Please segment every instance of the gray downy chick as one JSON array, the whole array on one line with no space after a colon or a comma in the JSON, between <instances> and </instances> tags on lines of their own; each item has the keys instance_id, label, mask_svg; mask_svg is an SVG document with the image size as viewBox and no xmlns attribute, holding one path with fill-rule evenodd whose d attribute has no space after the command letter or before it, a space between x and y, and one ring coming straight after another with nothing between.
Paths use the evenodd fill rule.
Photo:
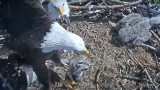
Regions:
<instances>
[{"instance_id":1,"label":"gray downy chick","mask_svg":"<svg viewBox=\"0 0 160 90\"><path fill-rule=\"evenodd\" d=\"M81 80L81 79L86 71L89 67L90 65L89 61L88 61L86 56L81 55L76 57L75 57L71 60L65 58L61 59L61 61L64 65L68 65L70 69L72 79L77 82L80 80Z\"/></svg>"},{"instance_id":2,"label":"gray downy chick","mask_svg":"<svg viewBox=\"0 0 160 90\"><path fill-rule=\"evenodd\" d=\"M139 46L139 45L148 47L156 51L156 48L153 47L146 44L143 44L151 38L152 34L150 32L151 27L156 24L159 24L160 22L160 15L155 17L149 18L151 19L143 17L139 14L135 13L132 14L131 14L125 17L121 20L118 23L116 27L117 31L118 29L118 34L120 37L122 42L123 42L129 45L133 45L137 46L135 45Z\"/></svg>"}]
</instances>

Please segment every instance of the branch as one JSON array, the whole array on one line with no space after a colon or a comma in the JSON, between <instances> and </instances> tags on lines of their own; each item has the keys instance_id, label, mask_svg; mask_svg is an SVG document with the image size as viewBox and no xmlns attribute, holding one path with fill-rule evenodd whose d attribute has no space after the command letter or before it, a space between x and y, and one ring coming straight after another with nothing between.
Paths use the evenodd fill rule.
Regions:
<instances>
[{"instance_id":1,"label":"branch","mask_svg":"<svg viewBox=\"0 0 160 90\"><path fill-rule=\"evenodd\" d=\"M142 2L142 0L138 0L138 1L133 2L121 5L111 5L103 6L105 5L94 6L93 8L97 9L101 9L114 8L123 8L123 7L136 5ZM73 9L85 10L89 8L85 6L79 6L69 5L70 8Z\"/></svg>"},{"instance_id":2,"label":"branch","mask_svg":"<svg viewBox=\"0 0 160 90\"><path fill-rule=\"evenodd\" d=\"M156 87L153 81L146 68L144 68L142 64L137 60L137 57L136 59L131 50L127 49L128 50L128 54L133 62L138 66L139 66L140 69L144 71L149 80L154 87L155 90L156 90Z\"/></svg>"},{"instance_id":3,"label":"branch","mask_svg":"<svg viewBox=\"0 0 160 90\"><path fill-rule=\"evenodd\" d=\"M73 0L67 3L69 4L73 4L78 3L82 3L87 2L92 0L83 0L75 1L77 0Z\"/></svg>"}]
</instances>

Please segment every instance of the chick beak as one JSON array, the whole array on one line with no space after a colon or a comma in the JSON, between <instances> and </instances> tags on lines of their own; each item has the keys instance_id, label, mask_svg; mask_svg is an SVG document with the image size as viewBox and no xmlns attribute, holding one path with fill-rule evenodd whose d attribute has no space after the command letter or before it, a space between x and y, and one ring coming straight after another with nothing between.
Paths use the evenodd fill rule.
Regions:
<instances>
[{"instance_id":1,"label":"chick beak","mask_svg":"<svg viewBox=\"0 0 160 90\"><path fill-rule=\"evenodd\" d=\"M72 81L68 80L65 80L63 83L66 88L67 86L68 90L79 90L77 89L76 89L77 83L76 82L71 80Z\"/></svg>"},{"instance_id":2,"label":"chick beak","mask_svg":"<svg viewBox=\"0 0 160 90\"><path fill-rule=\"evenodd\" d=\"M63 7L58 7L60 8L57 8L58 13L62 16L64 11L63 12Z\"/></svg>"},{"instance_id":3,"label":"chick beak","mask_svg":"<svg viewBox=\"0 0 160 90\"><path fill-rule=\"evenodd\" d=\"M81 54L84 55L88 56L89 55L89 51L85 48L82 52L81 50Z\"/></svg>"}]
</instances>

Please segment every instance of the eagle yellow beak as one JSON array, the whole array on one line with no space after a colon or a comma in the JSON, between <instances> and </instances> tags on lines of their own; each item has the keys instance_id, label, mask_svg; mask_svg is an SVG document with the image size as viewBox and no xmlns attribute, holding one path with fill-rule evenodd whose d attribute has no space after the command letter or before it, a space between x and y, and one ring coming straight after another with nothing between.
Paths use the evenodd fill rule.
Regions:
<instances>
[{"instance_id":1,"label":"eagle yellow beak","mask_svg":"<svg viewBox=\"0 0 160 90\"><path fill-rule=\"evenodd\" d=\"M82 52L81 50L81 54L84 55L88 56L89 55L89 51L85 48Z\"/></svg>"},{"instance_id":2,"label":"eagle yellow beak","mask_svg":"<svg viewBox=\"0 0 160 90\"><path fill-rule=\"evenodd\" d=\"M64 11L63 8L64 7L60 7L58 8L57 9L58 13L62 16Z\"/></svg>"}]
</instances>

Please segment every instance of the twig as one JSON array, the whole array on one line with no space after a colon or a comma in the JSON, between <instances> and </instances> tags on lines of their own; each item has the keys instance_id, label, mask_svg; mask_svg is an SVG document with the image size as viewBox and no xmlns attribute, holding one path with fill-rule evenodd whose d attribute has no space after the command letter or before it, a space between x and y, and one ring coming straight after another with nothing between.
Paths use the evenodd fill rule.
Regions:
<instances>
[{"instance_id":1,"label":"twig","mask_svg":"<svg viewBox=\"0 0 160 90\"><path fill-rule=\"evenodd\" d=\"M155 51L152 53L154 53L156 64L157 69L159 72L159 69L158 58Z\"/></svg>"},{"instance_id":2,"label":"twig","mask_svg":"<svg viewBox=\"0 0 160 90\"><path fill-rule=\"evenodd\" d=\"M122 86L122 90L127 90L123 84L122 83L121 81L120 84Z\"/></svg>"},{"instance_id":3,"label":"twig","mask_svg":"<svg viewBox=\"0 0 160 90\"><path fill-rule=\"evenodd\" d=\"M153 82L153 81L148 72L147 69L145 69L141 63L136 59L131 50L128 49L128 52L130 53L128 53L130 57L133 62L137 62L135 63L138 64L139 68L144 71L152 85L153 85L155 90L156 90L156 87L154 83Z\"/></svg>"},{"instance_id":4,"label":"twig","mask_svg":"<svg viewBox=\"0 0 160 90\"><path fill-rule=\"evenodd\" d=\"M9 88L9 90L13 90L13 89L7 81L7 79L3 77L3 76L0 72L0 79L1 77L3 84L2 85L3 89L5 87Z\"/></svg>"},{"instance_id":5,"label":"twig","mask_svg":"<svg viewBox=\"0 0 160 90\"><path fill-rule=\"evenodd\" d=\"M143 79L139 79L135 77L129 76L120 76L120 78L124 79L131 80L139 82L146 82L150 83L150 81Z\"/></svg>"},{"instance_id":6,"label":"twig","mask_svg":"<svg viewBox=\"0 0 160 90\"><path fill-rule=\"evenodd\" d=\"M154 31L150 30L150 31L153 35L158 41L160 44L160 39L156 34Z\"/></svg>"},{"instance_id":7,"label":"twig","mask_svg":"<svg viewBox=\"0 0 160 90\"><path fill-rule=\"evenodd\" d=\"M84 6L87 7L90 5L91 5L92 1L89 2Z\"/></svg>"},{"instance_id":8,"label":"twig","mask_svg":"<svg viewBox=\"0 0 160 90\"><path fill-rule=\"evenodd\" d=\"M107 9L111 8L109 9L114 8L122 8L126 6L131 6L136 5L142 2L142 0L138 0L138 1L133 2L121 5L107 5L103 6L105 5L94 6L93 8L98 9L106 9L109 8ZM70 8L73 9L85 10L88 9L87 7L83 6L79 6L69 5Z\"/></svg>"},{"instance_id":9,"label":"twig","mask_svg":"<svg viewBox=\"0 0 160 90\"><path fill-rule=\"evenodd\" d=\"M70 4L82 3L87 2L92 0L81 0L77 1L73 0L67 3Z\"/></svg>"},{"instance_id":10,"label":"twig","mask_svg":"<svg viewBox=\"0 0 160 90\"><path fill-rule=\"evenodd\" d=\"M109 26L111 29L115 29L116 25L116 23L111 22L113 21L107 20L107 22Z\"/></svg>"},{"instance_id":11,"label":"twig","mask_svg":"<svg viewBox=\"0 0 160 90\"><path fill-rule=\"evenodd\" d=\"M131 51L132 50L127 49L129 53L128 54L133 62L139 67L142 68L142 67L141 63L137 62L138 61L134 58L136 57L133 57L133 55Z\"/></svg>"},{"instance_id":12,"label":"twig","mask_svg":"<svg viewBox=\"0 0 160 90\"><path fill-rule=\"evenodd\" d=\"M139 45L142 46L147 47L155 51L158 51L158 49L152 46L142 43Z\"/></svg>"},{"instance_id":13,"label":"twig","mask_svg":"<svg viewBox=\"0 0 160 90\"><path fill-rule=\"evenodd\" d=\"M98 69L95 76L95 81L94 82L96 85L96 90L99 90L99 84L98 86L99 77L101 72L102 71Z\"/></svg>"},{"instance_id":14,"label":"twig","mask_svg":"<svg viewBox=\"0 0 160 90\"><path fill-rule=\"evenodd\" d=\"M104 1L106 0L102 0L101 6L102 5L104 5L102 4L106 5L108 4ZM108 1L109 0L107 0L107 1Z\"/></svg>"},{"instance_id":15,"label":"twig","mask_svg":"<svg viewBox=\"0 0 160 90\"><path fill-rule=\"evenodd\" d=\"M70 16L72 17L80 17L90 15L95 15L93 14L104 12L101 10L98 10L94 11L89 11L88 13L84 13L80 12L73 15Z\"/></svg>"},{"instance_id":16,"label":"twig","mask_svg":"<svg viewBox=\"0 0 160 90\"><path fill-rule=\"evenodd\" d=\"M98 83L101 72L102 74L103 69L101 68L99 68L96 73L95 75L95 79L94 83L96 84L96 90L99 90L99 84Z\"/></svg>"}]
</instances>

